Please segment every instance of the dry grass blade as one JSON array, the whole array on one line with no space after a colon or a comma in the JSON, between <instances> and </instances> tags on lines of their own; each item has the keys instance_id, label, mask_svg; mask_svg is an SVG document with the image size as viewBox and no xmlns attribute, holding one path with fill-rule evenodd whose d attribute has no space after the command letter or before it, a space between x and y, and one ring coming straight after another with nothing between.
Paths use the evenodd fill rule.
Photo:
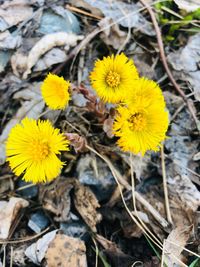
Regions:
<instances>
[{"instance_id":1,"label":"dry grass blade","mask_svg":"<svg viewBox=\"0 0 200 267\"><path fill-rule=\"evenodd\" d=\"M110 161L104 156L103 156L100 154L94 149L88 145L87 144L87 148L91 151L97 155L107 163L115 179L119 189L121 197L123 203L125 208L132 219L136 224L143 232L157 247L163 251L163 244L157 238L148 228L142 221L142 225L140 221L142 220L137 216L135 217L128 207L124 198L121 186L121 181L122 177L120 177L119 178L118 173ZM177 262L182 266L186 267L187 265L184 264L177 256L172 253L171 256ZM165 251L162 253L168 253L168 252L165 248ZM135 198L137 196L136 192L134 191ZM128 187L129 191L130 189L130 184ZM184 247L181 247L182 250L184 250ZM132 187L131 188L133 191Z\"/></svg>"},{"instance_id":2,"label":"dry grass blade","mask_svg":"<svg viewBox=\"0 0 200 267\"><path fill-rule=\"evenodd\" d=\"M173 223L172 220L170 209L169 203L168 192L167 184L166 175L165 160L164 155L163 146L161 146L161 161L162 169L163 183L164 195L165 199L165 203L167 218L170 223Z\"/></svg>"}]
</instances>

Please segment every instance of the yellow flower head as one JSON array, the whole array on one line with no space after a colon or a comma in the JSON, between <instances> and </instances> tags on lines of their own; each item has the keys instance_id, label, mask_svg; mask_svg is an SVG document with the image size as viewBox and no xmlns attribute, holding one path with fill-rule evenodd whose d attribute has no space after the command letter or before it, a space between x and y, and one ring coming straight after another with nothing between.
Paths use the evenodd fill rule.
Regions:
<instances>
[{"instance_id":1,"label":"yellow flower head","mask_svg":"<svg viewBox=\"0 0 200 267\"><path fill-rule=\"evenodd\" d=\"M136 90L134 95L129 99L129 106L121 106L117 108L118 114L115 120L113 127L114 134L119 137L118 144L122 150L128 152L132 152L136 154L140 153L143 155L149 150L158 151L162 141L166 138L166 132L168 128L169 121L168 117L168 113L165 109L165 104L163 96L161 91L158 86L155 87L156 84L154 82L141 79Z\"/></svg>"},{"instance_id":2,"label":"yellow flower head","mask_svg":"<svg viewBox=\"0 0 200 267\"><path fill-rule=\"evenodd\" d=\"M113 103L118 103L121 101L123 101L127 93L131 90L133 90L133 84L134 80L139 78L137 70L132 60L129 60L122 52L120 55L104 57L103 60L98 60L95 62L95 66L93 70L90 75L91 82L92 86L96 91L98 95L103 101Z\"/></svg>"},{"instance_id":3,"label":"yellow flower head","mask_svg":"<svg viewBox=\"0 0 200 267\"><path fill-rule=\"evenodd\" d=\"M63 164L57 156L61 151L65 151L69 150L68 146L69 142L60 131L59 129L55 129L52 125L49 120L43 121L41 120L37 121L33 119L25 118L18 124L11 129L6 145L6 151L7 159L13 172L18 176L24 174L23 179L28 182L30 181L34 183L51 181L59 175Z\"/></svg>"},{"instance_id":4,"label":"yellow flower head","mask_svg":"<svg viewBox=\"0 0 200 267\"><path fill-rule=\"evenodd\" d=\"M54 74L49 73L45 80L44 81L41 88L42 95L44 99L45 102L49 108L54 110L57 109L63 109L67 106L70 99L69 90L70 83L69 81L65 81L63 77L60 77Z\"/></svg>"},{"instance_id":5,"label":"yellow flower head","mask_svg":"<svg viewBox=\"0 0 200 267\"><path fill-rule=\"evenodd\" d=\"M130 106L132 106L135 102L139 102L142 101L143 105L146 104L147 106L150 105L159 105L160 109L161 107L165 108L166 104L165 103L164 97L162 93L162 91L157 83L151 80L149 80L145 78L141 78L137 80L135 80L134 84L134 88L126 96L125 103L126 103Z\"/></svg>"}]
</instances>

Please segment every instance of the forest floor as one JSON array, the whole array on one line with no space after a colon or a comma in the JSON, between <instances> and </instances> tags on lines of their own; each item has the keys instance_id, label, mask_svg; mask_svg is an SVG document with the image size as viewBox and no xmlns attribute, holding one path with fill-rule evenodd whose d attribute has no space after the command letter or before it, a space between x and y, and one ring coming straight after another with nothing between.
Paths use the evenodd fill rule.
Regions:
<instances>
[{"instance_id":1,"label":"forest floor","mask_svg":"<svg viewBox=\"0 0 200 267\"><path fill-rule=\"evenodd\" d=\"M200 183L200 85L200 0L171 0L163 1L141 0L137 1L103 0L99 1L89 0L49 1L39 0L0 1L0 191L0 267L29 266L68 267L113 267L200 266L200 233L199 229ZM97 59L123 53L135 63L140 76L156 81L164 94L170 122L163 148L157 152L148 151L144 157L123 152L117 145L112 129L116 105L100 102L91 85L89 76ZM5 144L11 129L25 117L36 119L49 120L67 136L70 141L70 150L62 154L62 161L66 162L59 177L51 182L35 184L25 182L22 175L18 177L14 174L6 160ZM63 110L51 110L45 104L41 95L41 86L48 73L54 73L70 81L71 99L67 108Z\"/></svg>"}]
</instances>

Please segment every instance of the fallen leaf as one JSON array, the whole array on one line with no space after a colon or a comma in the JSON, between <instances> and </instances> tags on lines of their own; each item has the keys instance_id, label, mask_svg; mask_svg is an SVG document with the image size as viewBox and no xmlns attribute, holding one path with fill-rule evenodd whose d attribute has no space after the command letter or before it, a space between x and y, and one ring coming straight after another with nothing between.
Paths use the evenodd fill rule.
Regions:
<instances>
[{"instance_id":1,"label":"fallen leaf","mask_svg":"<svg viewBox=\"0 0 200 267\"><path fill-rule=\"evenodd\" d=\"M47 261L47 266L50 267L60 266L65 267L87 267L86 252L86 248L84 243L82 240L65 235L61 234L57 234L54 239L50 243L46 253L45 257Z\"/></svg>"},{"instance_id":2,"label":"fallen leaf","mask_svg":"<svg viewBox=\"0 0 200 267\"><path fill-rule=\"evenodd\" d=\"M41 262L44 258L49 245L52 240L54 239L57 232L57 229L46 234L36 242L34 243L26 249L25 254L32 262L38 265L40 265Z\"/></svg>"},{"instance_id":3,"label":"fallen leaf","mask_svg":"<svg viewBox=\"0 0 200 267\"><path fill-rule=\"evenodd\" d=\"M9 31L4 31L6 32L0 33L0 49L4 50L13 49L11 50L18 48L21 44L22 43L22 39L20 35L18 34L12 33L11 35Z\"/></svg>"},{"instance_id":4,"label":"fallen leaf","mask_svg":"<svg viewBox=\"0 0 200 267\"><path fill-rule=\"evenodd\" d=\"M17 1L5 1L0 7L0 17L4 19L4 20L7 25L8 26L3 29L9 28L16 25L21 22L31 17L33 13L33 9L29 4L28 6L28 1L25 3L18 1L18 4Z\"/></svg>"},{"instance_id":5,"label":"fallen leaf","mask_svg":"<svg viewBox=\"0 0 200 267\"><path fill-rule=\"evenodd\" d=\"M164 251L164 256L163 254L164 259L167 263L167 266L170 267L174 267L174 264L181 264L175 258L182 260L181 259L181 253L184 249L184 248L192 230L192 227L185 228L184 226L180 226L172 230L172 232L170 233L165 241L163 249Z\"/></svg>"},{"instance_id":6,"label":"fallen leaf","mask_svg":"<svg viewBox=\"0 0 200 267\"><path fill-rule=\"evenodd\" d=\"M53 48L48 52L41 58L38 61L35 66L33 70L34 72L39 71L41 71L50 68L52 65L60 63L66 60L67 56L65 52L62 50L58 48Z\"/></svg>"},{"instance_id":7,"label":"fallen leaf","mask_svg":"<svg viewBox=\"0 0 200 267\"><path fill-rule=\"evenodd\" d=\"M199 0L174 0L174 1L180 9L182 9L188 12L192 12L198 10L196 9L200 8L200 5Z\"/></svg>"},{"instance_id":8,"label":"fallen leaf","mask_svg":"<svg viewBox=\"0 0 200 267\"><path fill-rule=\"evenodd\" d=\"M104 122L103 125L103 129L106 134L109 138L113 138L114 134L113 133L113 125L114 119L112 117L108 117Z\"/></svg>"},{"instance_id":9,"label":"fallen leaf","mask_svg":"<svg viewBox=\"0 0 200 267\"><path fill-rule=\"evenodd\" d=\"M103 0L99 1L89 0L84 0L86 3L100 10L105 16L106 17L111 18L114 22L118 22L121 26L129 28L135 28L148 35L153 36L155 35L155 32L152 26L149 21L146 20L140 12L139 10L141 6L132 2L131 4L126 3L118 0L116 1L111 1Z\"/></svg>"},{"instance_id":10,"label":"fallen leaf","mask_svg":"<svg viewBox=\"0 0 200 267\"><path fill-rule=\"evenodd\" d=\"M184 48L181 48L177 51L169 54L168 56L168 60L172 66L175 71L175 77L180 80L188 81L191 85L194 92L194 96L196 100L200 101L200 86L199 88L200 80L200 71L198 65L199 67L200 55L200 45L199 47L200 39L200 33L197 34L189 38L189 40L187 44Z\"/></svg>"},{"instance_id":11,"label":"fallen leaf","mask_svg":"<svg viewBox=\"0 0 200 267\"><path fill-rule=\"evenodd\" d=\"M200 160L200 152L196 153L193 157L193 160L196 161Z\"/></svg>"},{"instance_id":12,"label":"fallen leaf","mask_svg":"<svg viewBox=\"0 0 200 267\"><path fill-rule=\"evenodd\" d=\"M65 133L65 134L67 138L70 142L70 145L73 146L73 147L77 154L79 152L83 152L87 151L86 144L87 146L87 141L85 137L79 136L78 134L74 133Z\"/></svg>"},{"instance_id":13,"label":"fallen leaf","mask_svg":"<svg viewBox=\"0 0 200 267\"><path fill-rule=\"evenodd\" d=\"M0 201L0 238L4 239L8 238L10 228L20 209L27 207L29 205L28 201L25 200L21 198L11 197L8 202L6 201Z\"/></svg>"},{"instance_id":14,"label":"fallen leaf","mask_svg":"<svg viewBox=\"0 0 200 267\"><path fill-rule=\"evenodd\" d=\"M120 30L119 25L117 24L115 24L110 27L108 27L106 28L107 25L112 24L113 24L113 20L111 18L105 17L107 18L102 19L98 24L100 28L102 31L100 35L101 39L108 45L110 45L116 50L123 46L124 43L129 41L130 37L127 40L127 33L124 31Z\"/></svg>"},{"instance_id":15,"label":"fallen leaf","mask_svg":"<svg viewBox=\"0 0 200 267\"><path fill-rule=\"evenodd\" d=\"M96 209L100 207L98 201L93 193L89 188L89 187L84 186L79 183L76 183L75 190L74 203L76 208L86 223L92 230L92 231L96 232L96 224L100 222L102 218L101 214L97 212L97 210Z\"/></svg>"},{"instance_id":16,"label":"fallen leaf","mask_svg":"<svg viewBox=\"0 0 200 267\"><path fill-rule=\"evenodd\" d=\"M45 185L40 187L40 201L42 204L44 209L45 209L51 212L56 216L54 218L56 222L57 221L65 222L70 220L71 199L70 194L72 188L73 188L74 184L74 180L72 179L62 180L64 179L59 179L57 183L55 185L51 186L47 185L46 187Z\"/></svg>"},{"instance_id":17,"label":"fallen leaf","mask_svg":"<svg viewBox=\"0 0 200 267\"><path fill-rule=\"evenodd\" d=\"M41 56L51 49L56 46L67 46L69 50L70 45L71 46L75 46L78 40L82 40L84 36L78 35L80 36L71 33L61 32L55 32L57 33L48 34L43 37L34 45L29 54L27 58L27 69L24 73L23 75L23 79L26 79L31 72L32 67L35 65Z\"/></svg>"}]
</instances>

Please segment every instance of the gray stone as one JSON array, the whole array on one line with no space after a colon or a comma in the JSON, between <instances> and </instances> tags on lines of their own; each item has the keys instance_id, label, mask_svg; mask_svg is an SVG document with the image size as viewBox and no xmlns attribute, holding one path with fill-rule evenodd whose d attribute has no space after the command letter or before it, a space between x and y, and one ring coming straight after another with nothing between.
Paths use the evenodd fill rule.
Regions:
<instances>
[{"instance_id":1,"label":"gray stone","mask_svg":"<svg viewBox=\"0 0 200 267\"><path fill-rule=\"evenodd\" d=\"M98 159L87 154L80 158L80 159L77 165L77 169L76 169L79 181L83 184L86 185L90 186L90 187L95 194L97 198L99 201L108 200L111 196L114 189L116 185L115 180L111 172L108 167L102 160Z\"/></svg>"},{"instance_id":2,"label":"gray stone","mask_svg":"<svg viewBox=\"0 0 200 267\"><path fill-rule=\"evenodd\" d=\"M33 230L35 233L39 233L46 228L49 224L49 220L42 211L37 211L36 213L32 214L28 223L29 228Z\"/></svg>"},{"instance_id":3,"label":"gray stone","mask_svg":"<svg viewBox=\"0 0 200 267\"><path fill-rule=\"evenodd\" d=\"M29 185L33 185L31 186L18 191L17 193L23 197L26 198L30 199L36 197L38 194L38 186L36 185L31 184L33 183L28 183L23 180L19 180L17 184L17 188L20 189L18 188L24 187Z\"/></svg>"},{"instance_id":4,"label":"gray stone","mask_svg":"<svg viewBox=\"0 0 200 267\"><path fill-rule=\"evenodd\" d=\"M80 28L78 19L70 12L61 7L55 7L53 11L51 10L44 11L44 12L41 18L40 25L38 31L39 33L46 34L57 32L62 32L60 31L71 33L79 34L80 32Z\"/></svg>"}]
</instances>

